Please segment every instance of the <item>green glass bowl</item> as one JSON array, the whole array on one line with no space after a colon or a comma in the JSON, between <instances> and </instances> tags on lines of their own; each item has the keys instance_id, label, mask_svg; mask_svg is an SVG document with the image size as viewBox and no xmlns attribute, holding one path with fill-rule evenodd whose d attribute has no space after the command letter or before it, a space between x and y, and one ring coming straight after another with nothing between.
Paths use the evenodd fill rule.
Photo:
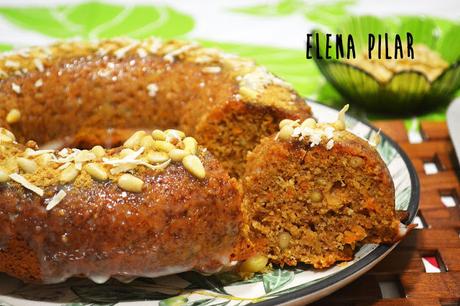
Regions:
<instances>
[{"instance_id":1,"label":"green glass bowl","mask_svg":"<svg viewBox=\"0 0 460 306\"><path fill-rule=\"evenodd\" d=\"M449 65L436 79L430 81L422 72L411 70L404 70L394 74L387 82L377 80L373 75L362 69L349 63L335 59L335 44L331 47L333 59L326 59L325 54L320 41L319 52L323 59L319 59L315 52L311 52L320 71L332 85L349 103L358 105L369 111L391 114L412 114L421 113L447 105L455 93L460 87L460 40L457 36L460 31L460 24L452 23L424 17L400 17L384 21L372 15L348 18L336 33L342 33L345 47L346 45L346 35L352 34L357 55L367 48L368 34L389 33L390 38L396 33L400 33L402 39L408 31L413 35L414 44L423 44L439 54ZM325 35L318 31L313 31L313 38L317 32L324 41ZM317 49L313 39L313 51Z\"/></svg>"}]
</instances>

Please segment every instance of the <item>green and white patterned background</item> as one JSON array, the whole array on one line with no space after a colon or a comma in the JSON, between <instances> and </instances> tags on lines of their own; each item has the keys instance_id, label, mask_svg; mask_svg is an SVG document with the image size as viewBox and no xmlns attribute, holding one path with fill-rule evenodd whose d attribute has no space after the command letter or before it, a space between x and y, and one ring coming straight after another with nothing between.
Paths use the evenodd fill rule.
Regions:
<instances>
[{"instance_id":1,"label":"green and white patterned background","mask_svg":"<svg viewBox=\"0 0 460 306\"><path fill-rule=\"evenodd\" d=\"M338 107L341 103L340 97L320 74L313 60L305 60L304 47L306 33L315 28L336 29L346 17L370 14L393 20L396 15L399 21L414 16L426 15L434 20L439 27L446 27L460 21L460 6L457 0L441 1L378 1L338 0L320 1L316 0L230 1L143 1L139 0L121 1L70 1L22 0L8 1L0 0L0 50L4 50L38 44L46 44L59 39L92 39L122 36L141 38L153 35L165 38L180 38L197 40L206 45L219 47L227 51L254 58L259 63L266 66L269 70L291 82L302 95ZM443 121L445 109L441 108L423 117ZM363 117L375 118L377 116L361 113Z\"/></svg>"}]
</instances>

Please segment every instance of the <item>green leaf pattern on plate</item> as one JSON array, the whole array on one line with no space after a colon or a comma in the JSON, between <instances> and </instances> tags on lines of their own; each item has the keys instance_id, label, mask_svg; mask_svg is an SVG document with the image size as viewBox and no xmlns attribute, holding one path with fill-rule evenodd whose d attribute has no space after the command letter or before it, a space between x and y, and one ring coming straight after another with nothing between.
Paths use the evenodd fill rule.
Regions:
<instances>
[{"instance_id":1,"label":"green leaf pattern on plate","mask_svg":"<svg viewBox=\"0 0 460 306\"><path fill-rule=\"evenodd\" d=\"M275 270L269 273L263 274L263 282L265 293L270 293L277 290L281 288L285 285L292 281L295 275L293 271L289 270L275 269Z\"/></svg>"},{"instance_id":2,"label":"green leaf pattern on plate","mask_svg":"<svg viewBox=\"0 0 460 306\"><path fill-rule=\"evenodd\" d=\"M144 38L152 35L167 38L182 36L194 28L194 22L192 18L168 6L154 6L150 5L124 6L92 1L73 5L63 5L55 7L30 7L16 8L6 7L0 8L0 14L14 24L25 29L32 30L51 37L63 39L76 37L85 39L108 38L119 36L128 36L136 38Z\"/></svg>"}]
</instances>

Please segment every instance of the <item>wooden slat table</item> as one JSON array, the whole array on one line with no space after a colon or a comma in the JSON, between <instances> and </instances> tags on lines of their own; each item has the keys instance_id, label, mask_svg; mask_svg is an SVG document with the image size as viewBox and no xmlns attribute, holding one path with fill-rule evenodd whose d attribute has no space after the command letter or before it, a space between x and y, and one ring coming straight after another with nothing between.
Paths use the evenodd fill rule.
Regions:
<instances>
[{"instance_id":1,"label":"wooden slat table","mask_svg":"<svg viewBox=\"0 0 460 306\"><path fill-rule=\"evenodd\" d=\"M400 144L410 158L419 176L421 187L420 209L418 215L424 224L424 228L413 230L385 259L369 272L351 284L331 295L315 303L315 305L414 305L420 306L427 305L447 306L460 305L460 173L452 145L450 141L446 124L437 122L422 122L421 127L423 142L418 144L409 143L406 129L402 121L378 121L373 123ZM427 273L422 261L423 257L434 257L439 264L441 272L437 273ZM439 173L431 174L425 174L424 164L429 162L436 165ZM441 196L449 196L457 204L453 207L444 205ZM385 296L385 290L380 289L386 284L393 288L391 296Z\"/></svg>"}]
</instances>

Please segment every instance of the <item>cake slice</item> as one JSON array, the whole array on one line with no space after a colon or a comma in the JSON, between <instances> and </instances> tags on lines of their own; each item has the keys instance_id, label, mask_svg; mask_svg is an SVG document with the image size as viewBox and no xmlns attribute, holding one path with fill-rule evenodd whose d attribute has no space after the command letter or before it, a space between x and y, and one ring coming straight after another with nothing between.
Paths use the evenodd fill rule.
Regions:
<instances>
[{"instance_id":1,"label":"cake slice","mask_svg":"<svg viewBox=\"0 0 460 306\"><path fill-rule=\"evenodd\" d=\"M271 262L282 265L295 265L300 262L312 265L316 268L327 268L338 261L351 260L357 247L365 243L393 243L399 239L399 223L395 211L395 191L389 171L373 145L345 129L344 116L347 107L340 112L338 121L331 123L318 123L313 119L307 119L301 123L297 121L283 120L280 124L280 131L275 135L263 139L260 144L248 155L246 171L243 181L244 197L243 207L247 220L247 228L250 239L259 253L267 255ZM377 142L378 136L370 142Z\"/></svg>"}]
</instances>

